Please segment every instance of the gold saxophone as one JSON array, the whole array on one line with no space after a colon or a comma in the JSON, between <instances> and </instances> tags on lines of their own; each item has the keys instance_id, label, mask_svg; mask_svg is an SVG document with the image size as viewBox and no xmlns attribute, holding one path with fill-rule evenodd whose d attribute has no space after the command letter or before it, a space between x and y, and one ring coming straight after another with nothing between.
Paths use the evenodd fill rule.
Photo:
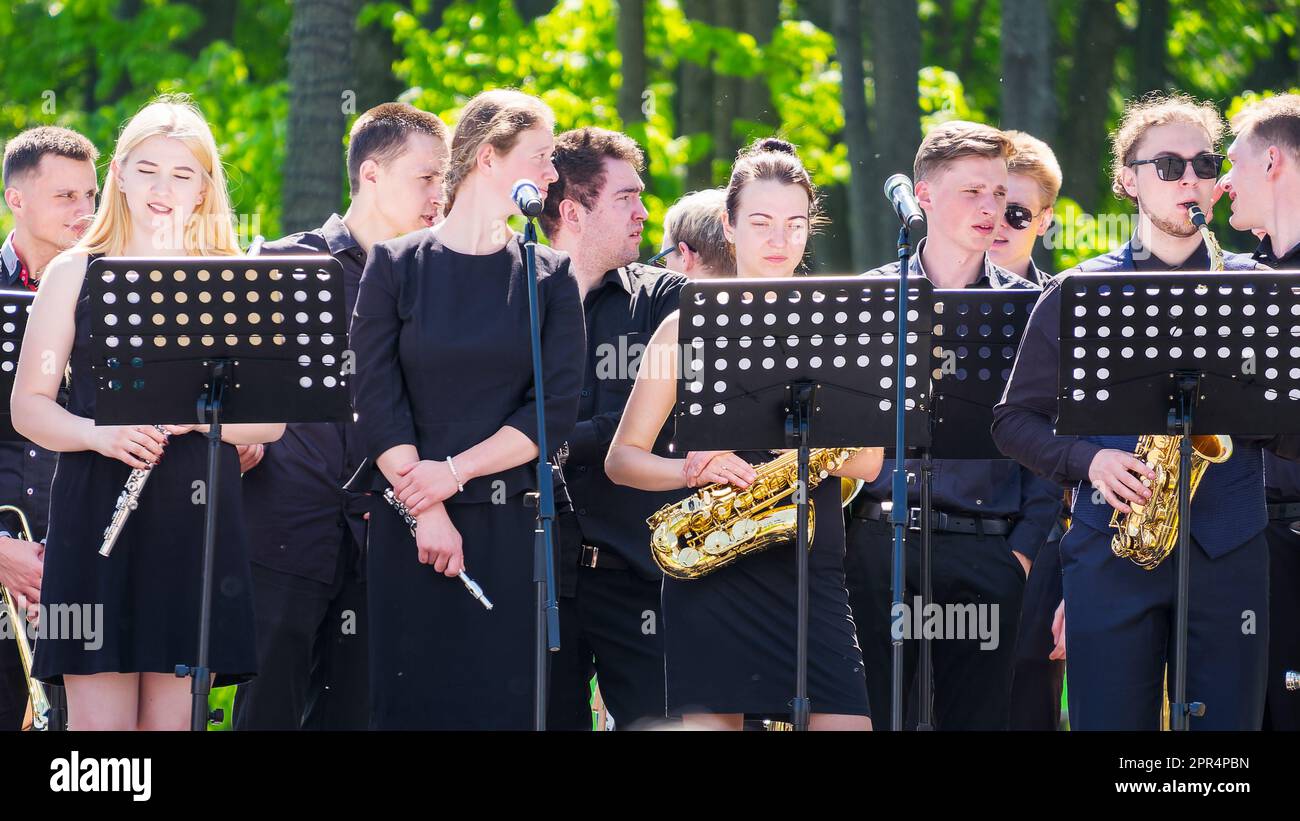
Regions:
<instances>
[{"instance_id":1,"label":"gold saxophone","mask_svg":"<svg viewBox=\"0 0 1300 821\"><path fill-rule=\"evenodd\" d=\"M1170 555L1177 541L1179 525L1179 515L1177 491L1182 435L1144 435L1139 438L1135 455L1156 473L1155 480L1143 482L1152 490L1151 499L1145 504L1130 504L1132 513L1124 514L1114 510L1110 523L1117 531L1112 539L1112 551L1116 556L1129 559L1144 569L1153 570ZM1232 454L1232 438L1222 435L1193 435L1191 473L1189 480L1189 499L1193 496L1205 471L1210 464L1225 462ZM1224 269L1224 255L1215 237L1208 227L1204 213L1197 205L1188 208L1191 222L1200 230L1211 259L1211 270L1220 271Z\"/></svg>"},{"instance_id":2,"label":"gold saxophone","mask_svg":"<svg viewBox=\"0 0 1300 821\"><path fill-rule=\"evenodd\" d=\"M0 585L0 593L11 630L14 635L29 693L29 703L23 725L24 730L30 729L39 731L48 729L50 706L43 684L31 676L33 654L26 632L26 614L20 612L16 599L4 586ZM0 513L8 512L17 515L20 526L20 538L25 541L32 541L31 528L24 513L18 506L4 505L0 507Z\"/></svg>"},{"instance_id":3,"label":"gold saxophone","mask_svg":"<svg viewBox=\"0 0 1300 821\"><path fill-rule=\"evenodd\" d=\"M797 505L776 506L796 491L798 470L797 451L790 451L756 467L756 477L749 487L742 489L723 483L709 484L685 499L662 508L647 519L651 533L652 556L666 575L683 580L700 578L748 554L761 551L779 542L794 540L797 524ZM823 479L858 452L859 448L825 448L811 450L809 465L809 493ZM857 485L850 480L841 483L841 502L846 502ZM814 529L814 508L810 503L808 525L810 547Z\"/></svg>"}]
</instances>

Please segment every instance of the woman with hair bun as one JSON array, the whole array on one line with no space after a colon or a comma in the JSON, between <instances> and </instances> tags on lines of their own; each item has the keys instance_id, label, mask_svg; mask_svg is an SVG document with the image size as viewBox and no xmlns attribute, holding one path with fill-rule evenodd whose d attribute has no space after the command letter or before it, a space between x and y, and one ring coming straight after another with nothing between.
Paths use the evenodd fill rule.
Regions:
<instances>
[{"instance_id":1,"label":"woman with hair bun","mask_svg":"<svg viewBox=\"0 0 1300 821\"><path fill-rule=\"evenodd\" d=\"M662 595L669 713L683 717L688 728L741 730L745 714L786 718L795 678L797 579L793 540L746 557L701 578L688 581L665 578ZM783 140L767 137L744 149L732 169L723 217L725 237L734 247L739 278L785 278L793 276L805 253L809 234L820 222L818 194L793 145ZM844 578L845 539L838 481L823 481L810 495L819 515L809 558L810 581L808 687L814 730L866 730L871 726L861 652L858 646ZM606 461L607 474L616 482L652 491L694 487L718 482L746 488L756 476L753 465L772 460L776 452L692 452L684 459L663 458L650 451L676 400L678 321L676 313L663 321L646 352L659 367L642 367ZM833 475L870 480L879 475L883 450L862 449Z\"/></svg>"}]
</instances>

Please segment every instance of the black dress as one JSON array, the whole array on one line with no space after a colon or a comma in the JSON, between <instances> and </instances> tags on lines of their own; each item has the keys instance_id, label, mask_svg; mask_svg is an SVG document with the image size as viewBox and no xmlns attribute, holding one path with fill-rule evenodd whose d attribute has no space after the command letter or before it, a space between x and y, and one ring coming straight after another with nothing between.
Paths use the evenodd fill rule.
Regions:
<instances>
[{"instance_id":1,"label":"black dress","mask_svg":"<svg viewBox=\"0 0 1300 821\"><path fill-rule=\"evenodd\" d=\"M86 675L104 672L173 674L176 665L197 662L205 506L195 502L195 481L206 480L207 448L205 435L195 432L170 438L109 558L97 553L117 499L132 469L125 463L88 450L61 453L53 480L42 590L43 617L59 635L40 633L34 653L34 675L46 683L61 684L63 675ZM216 675L216 687L247 681L256 670L251 586L239 480L239 462L235 446L222 443L219 512L214 568L209 666ZM96 383L91 372L89 279L85 280L75 310L75 340L70 354L71 378L67 410L78 416L94 418Z\"/></svg>"},{"instance_id":2,"label":"black dress","mask_svg":"<svg viewBox=\"0 0 1300 821\"><path fill-rule=\"evenodd\" d=\"M797 578L794 540L745 557L694 581L665 577L662 594L669 713L743 713L787 719L795 689ZM848 600L844 570L845 534L838 477L827 477L810 493L815 519L813 544L809 556L809 620L808 693L813 713L870 715L861 653ZM737 454L754 464L771 460L767 452L742 452Z\"/></svg>"},{"instance_id":3,"label":"black dress","mask_svg":"<svg viewBox=\"0 0 1300 821\"><path fill-rule=\"evenodd\" d=\"M534 672L534 600L532 552L535 511L523 504L524 492L535 488L535 461L473 481L446 502L447 513L462 537L466 569L496 606L487 612L459 582L418 561L416 544L403 520L380 500L371 512L367 564L370 628L372 729L525 729L531 726ZM537 441L526 285L521 243L514 240L498 253L467 256L444 247L432 232L422 231L373 247L363 275L349 338L358 362L353 388L359 427L372 458L401 443L415 445L422 459L442 460L480 442L508 424ZM548 448L554 451L575 424L585 358L584 317L567 256L541 246L537 254Z\"/></svg>"}]
</instances>

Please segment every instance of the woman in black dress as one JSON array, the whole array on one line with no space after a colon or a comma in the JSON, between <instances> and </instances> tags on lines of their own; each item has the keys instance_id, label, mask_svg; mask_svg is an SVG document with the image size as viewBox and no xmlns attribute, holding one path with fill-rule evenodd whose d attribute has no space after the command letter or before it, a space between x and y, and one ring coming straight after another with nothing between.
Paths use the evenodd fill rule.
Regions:
<instances>
[{"instance_id":1,"label":"woman in black dress","mask_svg":"<svg viewBox=\"0 0 1300 821\"><path fill-rule=\"evenodd\" d=\"M91 372L89 261L102 256L237 255L224 176L213 136L198 110L186 102L164 101L147 105L123 129L106 179L100 208L83 240L51 264L32 307L10 402L15 428L32 442L61 453L52 487L41 602L47 623L35 649L34 676L66 687L71 729L188 729L191 703L190 682L174 676L175 665L197 660L204 506L195 502L195 482L206 478L207 447L201 426L166 426L170 440L149 425L96 426L93 421L97 384ZM233 425L223 427L221 500L213 581L210 663L217 685L237 683L255 672L252 606L235 445L272 442L283 433L283 424ZM109 558L100 557L98 549L130 470L157 463ZM55 400L68 362L71 380L66 410ZM63 615L75 613L75 628Z\"/></svg>"},{"instance_id":2,"label":"woman in black dress","mask_svg":"<svg viewBox=\"0 0 1300 821\"><path fill-rule=\"evenodd\" d=\"M741 730L744 714L787 716L795 680L797 579L792 542L744 558L699 579L683 581L665 577L662 595L669 714L682 715L689 728ZM811 495L817 523L809 559L810 581L808 689L812 709L811 729L871 729L865 680L844 578L845 539L838 481L822 481ZM790 277L801 262L810 230L817 220L817 197L808 174L790 143L769 137L743 152L733 169L727 192L723 231L734 247L739 277ZM646 354L657 367L642 367L606 460L607 473L615 482L648 490L666 490L720 482L746 488L756 476L753 464L770 460L774 453L710 451L690 453L685 460L656 456L650 449L676 402L678 321L674 314L658 328ZM878 476L884 455L881 449L863 449L833 475L870 480Z\"/></svg>"},{"instance_id":3,"label":"woman in black dress","mask_svg":"<svg viewBox=\"0 0 1300 821\"><path fill-rule=\"evenodd\" d=\"M536 421L523 245L505 221L517 211L511 196L512 184L525 177L544 189L559 177L552 163L554 115L542 101L513 90L480 93L468 103L455 130L447 179L449 212L436 227L374 246L363 275L349 338L358 359L353 401L369 454L418 523L415 540L396 511L381 503L371 514L367 565L370 614L371 726L378 729L529 728L532 720L534 607L532 564L535 509L524 505L524 492L535 489ZM576 422L585 346L582 310L567 256L539 246L537 257L547 440L557 448ZM496 605L487 612L454 577L465 568Z\"/></svg>"}]
</instances>

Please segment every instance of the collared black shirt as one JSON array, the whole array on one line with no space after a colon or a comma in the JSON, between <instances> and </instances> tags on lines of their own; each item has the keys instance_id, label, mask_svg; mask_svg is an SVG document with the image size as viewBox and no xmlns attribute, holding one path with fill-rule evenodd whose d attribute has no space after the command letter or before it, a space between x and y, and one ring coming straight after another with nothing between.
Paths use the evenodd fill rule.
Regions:
<instances>
[{"instance_id":1,"label":"collared black shirt","mask_svg":"<svg viewBox=\"0 0 1300 821\"><path fill-rule=\"evenodd\" d=\"M1286 459L1281 459L1269 451L1264 451L1265 482L1267 498L1270 503L1289 502L1300 502L1300 464ZM1300 243L1280 258L1275 255L1270 238L1265 236L1251 257L1257 262L1277 270L1293 270L1300 269Z\"/></svg>"},{"instance_id":2,"label":"collared black shirt","mask_svg":"<svg viewBox=\"0 0 1300 821\"><path fill-rule=\"evenodd\" d=\"M23 510L33 531L32 535L35 541L43 541L48 525L49 493L59 454L40 447L24 439L0 442L0 505L15 505ZM24 287L20 280L21 262L14 246L12 232L0 247L0 287L7 289L20 289ZM0 516L0 530L15 537L19 534L17 517L9 514Z\"/></svg>"},{"instance_id":3,"label":"collared black shirt","mask_svg":"<svg viewBox=\"0 0 1300 821\"><path fill-rule=\"evenodd\" d=\"M1086 481L1091 461L1104 446L1076 436L1057 435L1054 430L1057 408L1060 325L1060 283L1065 275L1082 272L1163 271L1204 271L1210 267L1209 254L1203 243L1183 264L1172 266L1151 254L1136 253L1131 242L1112 253L1099 256L1053 279L1034 308L1002 399L994 410L993 437L1000 450L1053 482L1067 486ZM1226 253L1225 271L1251 270L1262 267L1245 255ZM1276 437L1276 441L1260 442L1263 447L1275 448L1290 445L1282 442L1296 437Z\"/></svg>"},{"instance_id":4,"label":"collared black shirt","mask_svg":"<svg viewBox=\"0 0 1300 821\"><path fill-rule=\"evenodd\" d=\"M263 460L243 476L244 505L253 562L283 572L328 584L333 583L345 528L349 529L358 546L365 543L366 524L362 517L368 506L363 496L345 493L341 487L361 462L361 442L352 423L289 423L281 439L266 445ZM353 313L366 255L337 213L320 228L263 244L261 252L265 255L330 254L342 264L347 316Z\"/></svg>"},{"instance_id":5,"label":"collared black shirt","mask_svg":"<svg viewBox=\"0 0 1300 821\"><path fill-rule=\"evenodd\" d=\"M1008 540L1012 548L1032 560L1050 535L1061 509L1060 490L1011 460L956 460L934 459L931 484L933 508L947 512L1014 519ZM987 289L1035 289L1036 284L998 266L985 253L983 275L968 287ZM892 497L894 459L886 460L877 479L863 486L863 498L884 501ZM909 476L909 506L919 505L920 481L920 461L908 458L905 465ZM921 262L921 252L925 243L924 238L909 261L909 276L928 277ZM896 261L868 272L862 276L898 276L900 264Z\"/></svg>"},{"instance_id":6,"label":"collared black shirt","mask_svg":"<svg viewBox=\"0 0 1300 821\"><path fill-rule=\"evenodd\" d=\"M610 271L585 295L584 306L587 334L587 361L576 426L568 438L569 456L563 471L576 516L583 544L614 552L648 580L663 576L651 557L646 519L664 505L678 501L691 491L648 492L614 484L604 472L604 460L632 389L642 354L660 323L678 307L680 293L687 280L679 274L637 263ZM660 456L670 456L671 425L665 425L652 450ZM565 544L565 566L574 546Z\"/></svg>"}]
</instances>

